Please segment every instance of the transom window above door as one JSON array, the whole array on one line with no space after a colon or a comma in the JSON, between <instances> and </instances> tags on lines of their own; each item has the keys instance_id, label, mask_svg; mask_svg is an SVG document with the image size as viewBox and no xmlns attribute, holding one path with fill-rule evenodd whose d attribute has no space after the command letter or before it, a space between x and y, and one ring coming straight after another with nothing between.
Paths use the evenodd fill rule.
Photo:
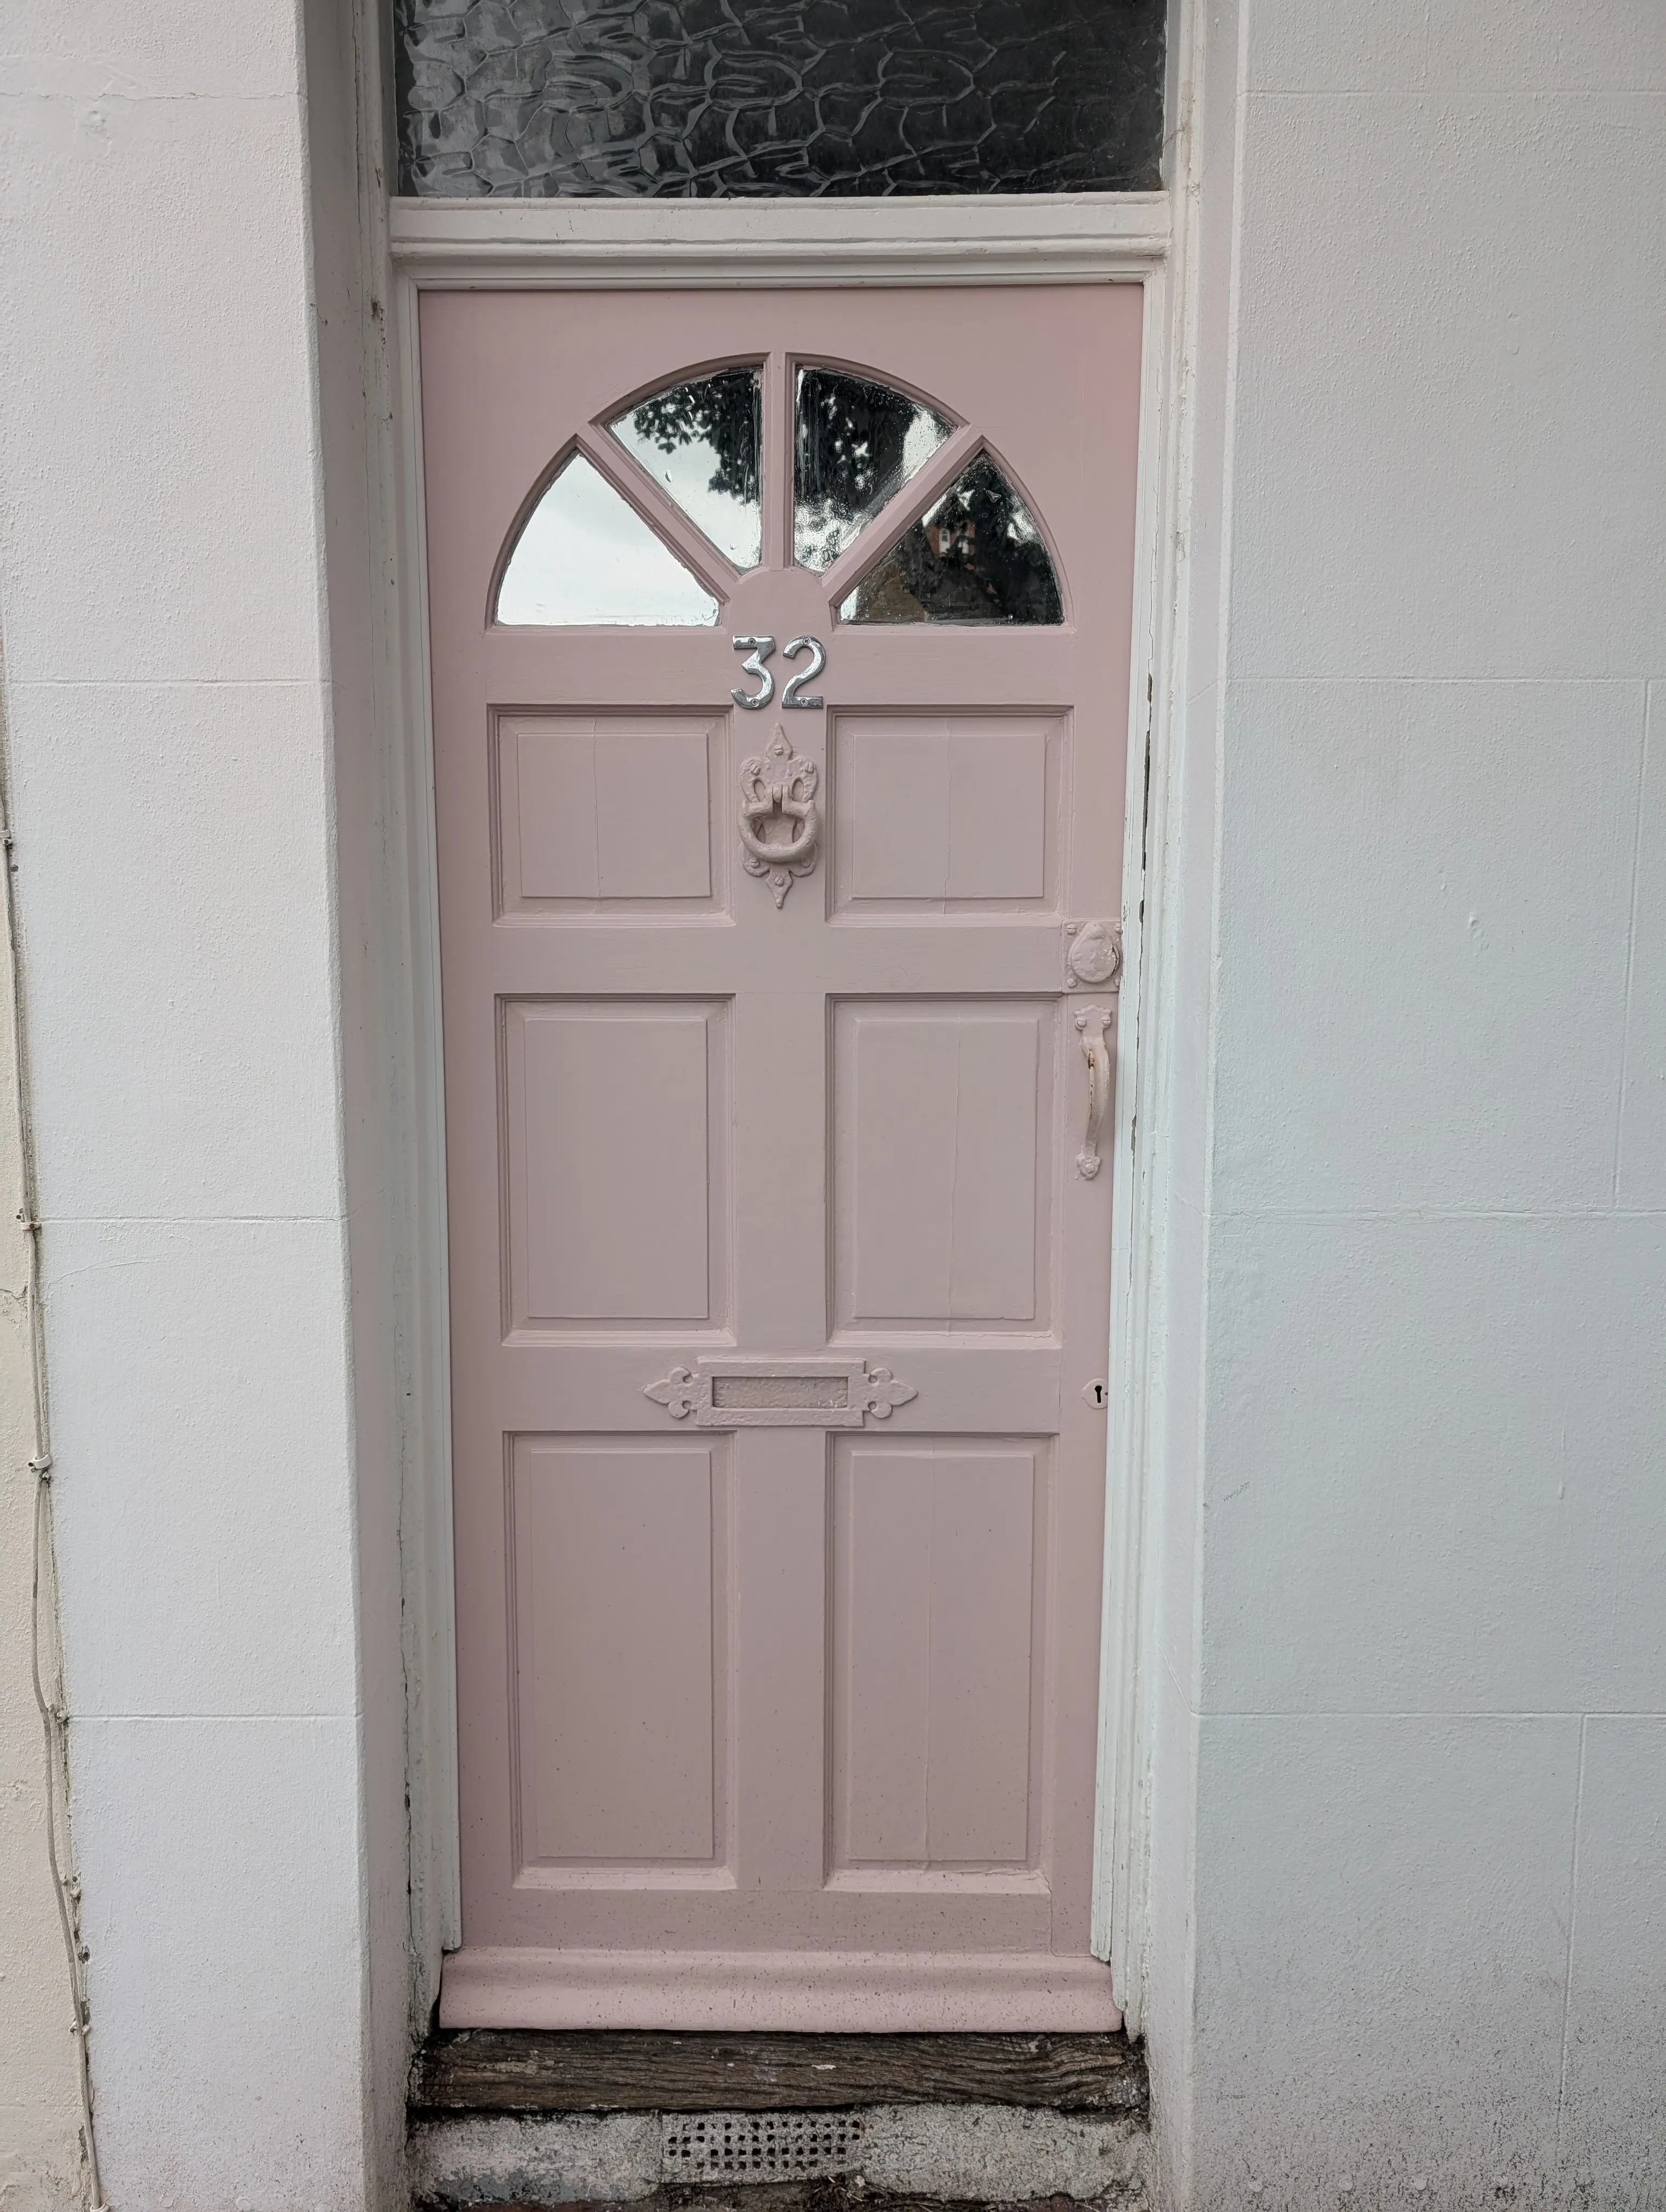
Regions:
<instances>
[{"instance_id":1,"label":"transom window above door","mask_svg":"<svg viewBox=\"0 0 1666 2212\"><path fill-rule=\"evenodd\" d=\"M774 358L684 374L601 416L585 427L534 489L511 532L492 606L497 625L522 627L714 627L739 577L759 568L799 567L826 579L830 618L843 624L1062 624L1065 611L1059 574L1039 519L979 431L936 400L901 390L859 368Z\"/></svg>"},{"instance_id":2,"label":"transom window above door","mask_svg":"<svg viewBox=\"0 0 1666 2212\"><path fill-rule=\"evenodd\" d=\"M814 7L746 0L697 7L647 7L630 0L392 0L401 193L446 198L822 197L1154 190L1161 181L1166 0L1050 0L1019 8L1008 0L958 0L954 7L921 7L905 0L819 0Z\"/></svg>"}]
</instances>

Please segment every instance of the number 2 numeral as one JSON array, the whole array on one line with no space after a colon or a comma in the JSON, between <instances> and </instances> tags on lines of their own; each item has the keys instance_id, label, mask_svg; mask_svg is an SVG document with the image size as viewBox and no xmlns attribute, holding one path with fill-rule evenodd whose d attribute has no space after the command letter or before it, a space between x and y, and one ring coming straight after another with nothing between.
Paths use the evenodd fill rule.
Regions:
<instances>
[{"instance_id":1,"label":"number 2 numeral","mask_svg":"<svg viewBox=\"0 0 1666 2212\"><path fill-rule=\"evenodd\" d=\"M818 709L824 704L822 696L802 696L802 687L819 675L826 666L826 648L818 638L806 635L793 639L783 649L785 657L791 659L807 649L814 656L810 665L790 678L783 690L781 706Z\"/></svg>"}]
</instances>

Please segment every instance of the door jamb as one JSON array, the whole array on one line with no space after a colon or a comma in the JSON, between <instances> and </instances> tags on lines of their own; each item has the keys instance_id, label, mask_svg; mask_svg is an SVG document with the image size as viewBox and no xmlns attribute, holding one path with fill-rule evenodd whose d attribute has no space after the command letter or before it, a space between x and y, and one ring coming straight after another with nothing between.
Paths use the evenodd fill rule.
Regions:
<instances>
[{"instance_id":1,"label":"door jamb","mask_svg":"<svg viewBox=\"0 0 1666 2212\"><path fill-rule=\"evenodd\" d=\"M436 1993L439 1955L460 1942L443 1106L441 1061L438 908L417 307L423 289L611 289L1133 283L1145 288L1123 904L1124 957L1117 1033L1106 1528L1092 1948L1110 1962L1129 2033L1140 2033L1144 1999L1152 1712L1148 1692L1156 1525L1152 1322L1161 1164L1152 1158L1164 1052L1147 948L1158 942L1163 763L1170 709L1180 501L1179 362L1168 193L819 200L392 200L372 294L391 277L377 554L395 601L385 739L403 784L392 865L405 891L412 1056L417 1079L412 1168L418 1188L406 1364L416 1403L408 1437L401 1517L409 1741L412 2020L423 2021Z\"/></svg>"}]
</instances>

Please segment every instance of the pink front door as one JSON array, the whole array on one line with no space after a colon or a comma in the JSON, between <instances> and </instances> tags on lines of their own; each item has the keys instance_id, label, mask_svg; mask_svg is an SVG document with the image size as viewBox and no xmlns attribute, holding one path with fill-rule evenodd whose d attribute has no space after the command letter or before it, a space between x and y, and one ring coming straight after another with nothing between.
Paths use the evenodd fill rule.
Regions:
<instances>
[{"instance_id":1,"label":"pink front door","mask_svg":"<svg viewBox=\"0 0 1666 2212\"><path fill-rule=\"evenodd\" d=\"M1110 1188L1108 1103L1125 774L1140 299L1134 287L426 295L422 319L447 1115L465 1948L447 1962L441 2016L449 2025L1025 2029L1114 2025L1108 1972L1088 1952L1102 1561Z\"/></svg>"}]
</instances>

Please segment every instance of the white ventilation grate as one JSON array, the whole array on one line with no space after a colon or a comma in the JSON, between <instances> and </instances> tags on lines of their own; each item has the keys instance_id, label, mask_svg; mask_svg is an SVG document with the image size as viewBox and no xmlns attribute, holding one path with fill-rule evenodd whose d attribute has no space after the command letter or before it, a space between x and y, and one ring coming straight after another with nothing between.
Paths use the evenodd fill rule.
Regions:
<instances>
[{"instance_id":1,"label":"white ventilation grate","mask_svg":"<svg viewBox=\"0 0 1666 2212\"><path fill-rule=\"evenodd\" d=\"M663 2172L667 2182L700 2179L764 2180L839 2176L849 2172L859 2159L864 2132L862 2118L847 2113L786 2112L752 2114L710 2114L664 2119L662 2138Z\"/></svg>"}]
</instances>

